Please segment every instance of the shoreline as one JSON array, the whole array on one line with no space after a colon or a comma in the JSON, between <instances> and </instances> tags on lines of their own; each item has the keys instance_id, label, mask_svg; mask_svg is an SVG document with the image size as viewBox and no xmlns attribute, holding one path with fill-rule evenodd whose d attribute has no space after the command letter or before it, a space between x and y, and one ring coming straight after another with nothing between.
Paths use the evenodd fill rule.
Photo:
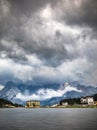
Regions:
<instances>
[{"instance_id":1,"label":"shoreline","mask_svg":"<svg viewBox=\"0 0 97 130\"><path fill-rule=\"evenodd\" d=\"M73 105L61 106L62 105L54 106L37 106L39 107L35 106L37 107L33 107L21 106L23 107L19 106L18 107L16 106L7 105L0 107L1 108L27 108L25 109L29 108L27 109L31 108L29 109L42 108L97 108L97 105Z\"/></svg>"}]
</instances>

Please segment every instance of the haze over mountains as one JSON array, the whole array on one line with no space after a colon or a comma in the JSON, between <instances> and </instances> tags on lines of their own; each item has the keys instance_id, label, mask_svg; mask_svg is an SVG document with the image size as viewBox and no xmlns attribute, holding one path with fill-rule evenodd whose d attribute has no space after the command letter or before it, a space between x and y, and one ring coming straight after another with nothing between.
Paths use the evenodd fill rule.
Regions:
<instances>
[{"instance_id":1,"label":"haze over mountains","mask_svg":"<svg viewBox=\"0 0 97 130\"><path fill-rule=\"evenodd\" d=\"M82 85L77 82L73 82L69 83L65 82L64 84L47 84L37 85L21 84L16 84L13 82L9 81L0 91L0 98L3 98L13 102L13 103L24 104L25 104L26 101L31 100L39 100L41 101L41 105L52 105L56 103L60 103L58 102L62 99L69 98L75 98L83 96L93 95L93 94L97 93L97 88L96 88L92 86L86 86Z\"/></svg>"}]
</instances>

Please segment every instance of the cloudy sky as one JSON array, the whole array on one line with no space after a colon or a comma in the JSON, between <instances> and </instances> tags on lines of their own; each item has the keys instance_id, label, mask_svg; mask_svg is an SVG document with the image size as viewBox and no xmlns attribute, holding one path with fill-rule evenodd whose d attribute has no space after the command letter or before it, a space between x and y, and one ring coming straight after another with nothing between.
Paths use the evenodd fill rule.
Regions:
<instances>
[{"instance_id":1,"label":"cloudy sky","mask_svg":"<svg viewBox=\"0 0 97 130\"><path fill-rule=\"evenodd\" d=\"M17 81L30 82L54 82L75 81L79 81L85 84L89 84L97 86L97 26L97 0L0 0L0 84L9 80Z\"/></svg>"}]
</instances>

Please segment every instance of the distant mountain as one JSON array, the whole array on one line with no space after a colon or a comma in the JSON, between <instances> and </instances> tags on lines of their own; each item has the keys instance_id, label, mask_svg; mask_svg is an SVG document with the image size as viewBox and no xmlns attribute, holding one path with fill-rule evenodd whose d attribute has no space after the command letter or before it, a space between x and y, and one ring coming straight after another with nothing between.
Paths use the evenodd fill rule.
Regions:
<instances>
[{"instance_id":1,"label":"distant mountain","mask_svg":"<svg viewBox=\"0 0 97 130\"><path fill-rule=\"evenodd\" d=\"M69 83L70 85L76 87L77 89L81 89L83 93L83 94L88 96L89 95L95 94L97 91L97 87L93 86L86 86L81 84L80 85L78 81L74 81L74 82Z\"/></svg>"},{"instance_id":2,"label":"distant mountain","mask_svg":"<svg viewBox=\"0 0 97 130\"><path fill-rule=\"evenodd\" d=\"M6 99L10 101L12 101L15 96L16 98L16 96L20 91L17 87L13 82L8 82L4 88L0 91L0 98L2 98Z\"/></svg>"},{"instance_id":3,"label":"distant mountain","mask_svg":"<svg viewBox=\"0 0 97 130\"><path fill-rule=\"evenodd\" d=\"M16 84L10 81L5 85L5 87L0 90L0 98L3 98L12 102L15 103L23 104L24 105L27 100L39 100L41 101L41 105L43 106L48 105L52 105L60 102L60 100L64 99L73 98L77 98L83 96L93 95L93 94L97 93L97 88L92 86L88 86L82 85L78 82L65 83L60 85L61 84L45 84L37 85L33 84L35 85L28 84L24 83L26 84Z\"/></svg>"},{"instance_id":4,"label":"distant mountain","mask_svg":"<svg viewBox=\"0 0 97 130\"><path fill-rule=\"evenodd\" d=\"M41 105L44 106L50 106L55 104L59 104L62 99L76 98L78 98L82 96L84 96L84 94L79 92L73 91L68 91L70 92L66 92L63 96L59 97L54 97L50 99L43 101L42 101Z\"/></svg>"}]
</instances>

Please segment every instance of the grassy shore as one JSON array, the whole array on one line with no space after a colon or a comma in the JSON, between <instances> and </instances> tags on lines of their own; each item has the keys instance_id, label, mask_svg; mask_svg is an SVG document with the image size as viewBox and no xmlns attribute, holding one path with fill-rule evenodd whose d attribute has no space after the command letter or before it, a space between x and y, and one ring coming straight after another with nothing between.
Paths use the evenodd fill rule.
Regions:
<instances>
[{"instance_id":1,"label":"grassy shore","mask_svg":"<svg viewBox=\"0 0 97 130\"><path fill-rule=\"evenodd\" d=\"M59 106L53 107L51 106L47 107L43 107L46 108L97 108L97 106L90 106L78 105L69 105L67 106Z\"/></svg>"}]
</instances>

